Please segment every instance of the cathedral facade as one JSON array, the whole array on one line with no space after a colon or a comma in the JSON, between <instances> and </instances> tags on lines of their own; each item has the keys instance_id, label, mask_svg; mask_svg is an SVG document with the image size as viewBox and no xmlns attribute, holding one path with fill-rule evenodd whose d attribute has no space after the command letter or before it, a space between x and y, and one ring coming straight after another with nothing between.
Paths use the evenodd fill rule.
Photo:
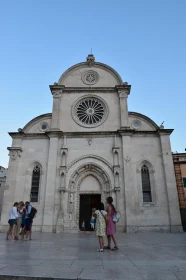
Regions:
<instances>
[{"instance_id":1,"label":"cathedral facade","mask_svg":"<svg viewBox=\"0 0 186 280\"><path fill-rule=\"evenodd\" d=\"M112 196L117 210L121 213L121 219L117 226L117 230L123 232L152 231L181 232L182 230L174 171L170 142L170 135L173 129L165 129L143 114L128 111L128 97L130 93L131 86L124 82L116 71L107 65L96 62L93 55L88 55L86 61L73 66L63 73L58 82L50 86L53 99L52 113L41 115L33 119L17 132L9 133L13 140L12 146L8 148L10 157L8 171L7 181L4 193L0 225L1 232L6 229L9 211L14 201L30 201L33 206L37 208L38 212L33 224L33 229L37 231L48 232L77 231L81 228L81 224L84 219L88 231L90 219L96 208L97 203L101 201L105 203L108 196Z\"/></svg>"}]
</instances>

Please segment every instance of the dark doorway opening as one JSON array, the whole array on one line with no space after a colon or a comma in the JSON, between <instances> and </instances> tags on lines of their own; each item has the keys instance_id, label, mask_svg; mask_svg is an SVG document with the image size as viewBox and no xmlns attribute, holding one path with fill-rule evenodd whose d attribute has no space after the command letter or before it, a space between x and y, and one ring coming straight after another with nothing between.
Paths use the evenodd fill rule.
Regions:
<instances>
[{"instance_id":1,"label":"dark doorway opening","mask_svg":"<svg viewBox=\"0 0 186 280\"><path fill-rule=\"evenodd\" d=\"M92 215L95 211L98 205L101 201L101 196L100 194L94 195L93 195L84 194L80 195L80 202L79 225L80 231L82 227L82 223L84 219L85 225L85 230L87 231L91 231L90 220Z\"/></svg>"}]
</instances>

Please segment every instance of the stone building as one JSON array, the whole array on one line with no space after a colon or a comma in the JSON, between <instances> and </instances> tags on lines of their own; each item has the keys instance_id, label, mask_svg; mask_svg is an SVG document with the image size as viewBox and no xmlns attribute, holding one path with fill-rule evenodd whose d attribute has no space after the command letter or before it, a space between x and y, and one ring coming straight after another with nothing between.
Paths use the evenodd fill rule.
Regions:
<instances>
[{"instance_id":1,"label":"stone building","mask_svg":"<svg viewBox=\"0 0 186 280\"><path fill-rule=\"evenodd\" d=\"M1 166L0 167L0 217L1 215L2 205L4 193L5 186L6 184L7 168L5 168Z\"/></svg>"},{"instance_id":2,"label":"stone building","mask_svg":"<svg viewBox=\"0 0 186 280\"><path fill-rule=\"evenodd\" d=\"M1 230L5 230L7 223L7 214L14 201L25 200L30 200L38 210L37 216L34 220L33 228L38 231L49 232L78 231L83 219L88 230L90 218L100 200L105 202L107 196L112 196L116 207L121 213L121 220L117 225L117 230L126 232L147 231L165 231L178 232L182 230L172 156L169 136L173 130L160 127L152 120L143 114L128 111L128 97L130 93L131 86L124 82L116 71L107 65L95 61L94 55L88 55L86 61L73 66L63 73L58 82L49 87L53 96L53 104L52 113L38 116L32 120L22 129L9 133L13 140L12 147L8 148L10 157L7 184L4 196L3 209L1 220Z\"/></svg>"},{"instance_id":3,"label":"stone building","mask_svg":"<svg viewBox=\"0 0 186 280\"><path fill-rule=\"evenodd\" d=\"M173 160L175 172L177 188L179 201L180 210L182 223L184 231L186 231L186 153L173 153Z\"/></svg>"}]
</instances>

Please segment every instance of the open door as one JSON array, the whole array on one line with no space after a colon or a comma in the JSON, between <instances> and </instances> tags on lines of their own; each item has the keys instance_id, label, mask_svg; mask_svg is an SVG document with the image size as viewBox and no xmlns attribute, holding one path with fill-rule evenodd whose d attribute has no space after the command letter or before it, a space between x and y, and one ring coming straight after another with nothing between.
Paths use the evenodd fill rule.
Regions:
<instances>
[{"instance_id":1,"label":"open door","mask_svg":"<svg viewBox=\"0 0 186 280\"><path fill-rule=\"evenodd\" d=\"M79 222L79 228L81 231L81 228L83 220L85 221L85 229L86 231L90 231L91 229L90 224L90 220L92 215L95 211L96 210L98 205L101 201L101 195L95 195L84 194L80 195L80 205Z\"/></svg>"}]
</instances>

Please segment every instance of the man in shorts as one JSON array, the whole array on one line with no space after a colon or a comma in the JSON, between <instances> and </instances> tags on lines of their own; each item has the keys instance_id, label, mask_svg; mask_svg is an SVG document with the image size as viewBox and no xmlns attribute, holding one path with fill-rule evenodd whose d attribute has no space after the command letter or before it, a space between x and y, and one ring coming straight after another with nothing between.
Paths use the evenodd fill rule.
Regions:
<instances>
[{"instance_id":1,"label":"man in shorts","mask_svg":"<svg viewBox=\"0 0 186 280\"><path fill-rule=\"evenodd\" d=\"M25 204L26 208L25 223L26 235L26 239L28 242L29 238L29 234L31 237L31 232L32 224L33 220L29 217L30 211L31 213L32 205L31 207L30 202L27 201Z\"/></svg>"}]
</instances>

